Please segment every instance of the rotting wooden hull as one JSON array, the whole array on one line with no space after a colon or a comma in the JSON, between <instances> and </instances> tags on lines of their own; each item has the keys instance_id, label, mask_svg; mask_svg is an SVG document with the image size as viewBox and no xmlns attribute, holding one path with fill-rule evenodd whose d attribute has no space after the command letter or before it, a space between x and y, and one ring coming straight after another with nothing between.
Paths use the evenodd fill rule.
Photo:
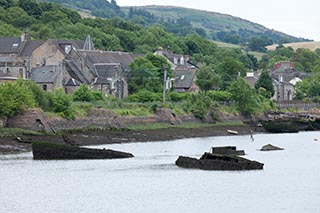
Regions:
<instances>
[{"instance_id":1,"label":"rotting wooden hull","mask_svg":"<svg viewBox=\"0 0 320 213\"><path fill-rule=\"evenodd\" d=\"M189 168L205 170L259 170L263 169L264 164L256 161L248 160L248 159L232 155L223 155L217 154L205 153L200 159L192 158L184 156L179 156L175 163L178 166L184 168Z\"/></svg>"},{"instance_id":2,"label":"rotting wooden hull","mask_svg":"<svg viewBox=\"0 0 320 213\"><path fill-rule=\"evenodd\" d=\"M271 120L261 121L261 123L265 130L272 133L293 133L301 131L308 130L310 127L309 123L297 120L289 119L282 119L280 120Z\"/></svg>"},{"instance_id":3,"label":"rotting wooden hull","mask_svg":"<svg viewBox=\"0 0 320 213\"><path fill-rule=\"evenodd\" d=\"M83 159L103 159L126 158L130 158L135 157L130 153L123 152L107 149L98 149L84 148L80 147L61 144L56 143L40 142L32 142L32 147L33 159L38 160L60 160Z\"/></svg>"}]
</instances>

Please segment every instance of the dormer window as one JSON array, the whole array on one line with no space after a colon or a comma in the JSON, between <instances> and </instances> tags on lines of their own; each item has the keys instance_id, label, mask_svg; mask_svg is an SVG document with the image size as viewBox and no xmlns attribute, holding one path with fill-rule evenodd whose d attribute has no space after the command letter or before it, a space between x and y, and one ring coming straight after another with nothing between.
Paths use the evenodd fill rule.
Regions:
<instances>
[{"instance_id":1,"label":"dormer window","mask_svg":"<svg viewBox=\"0 0 320 213\"><path fill-rule=\"evenodd\" d=\"M184 57L182 55L180 59L180 64L183 65L184 65Z\"/></svg>"},{"instance_id":2,"label":"dormer window","mask_svg":"<svg viewBox=\"0 0 320 213\"><path fill-rule=\"evenodd\" d=\"M174 64L178 64L178 59L176 58L174 58Z\"/></svg>"},{"instance_id":3,"label":"dormer window","mask_svg":"<svg viewBox=\"0 0 320 213\"><path fill-rule=\"evenodd\" d=\"M65 48L65 53L68 54L70 53L71 49L71 45L65 45L64 50Z\"/></svg>"}]
</instances>

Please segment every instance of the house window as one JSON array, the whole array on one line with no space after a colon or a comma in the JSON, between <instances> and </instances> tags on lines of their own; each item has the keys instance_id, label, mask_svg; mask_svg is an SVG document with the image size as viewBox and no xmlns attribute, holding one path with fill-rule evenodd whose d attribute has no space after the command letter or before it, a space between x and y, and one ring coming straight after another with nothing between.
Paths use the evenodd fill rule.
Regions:
<instances>
[{"instance_id":1,"label":"house window","mask_svg":"<svg viewBox=\"0 0 320 213\"><path fill-rule=\"evenodd\" d=\"M25 77L23 75L23 68L19 68L19 77L21 78Z\"/></svg>"},{"instance_id":2,"label":"house window","mask_svg":"<svg viewBox=\"0 0 320 213\"><path fill-rule=\"evenodd\" d=\"M46 91L47 91L47 85L45 84L43 85L42 86L43 90Z\"/></svg>"}]
</instances>

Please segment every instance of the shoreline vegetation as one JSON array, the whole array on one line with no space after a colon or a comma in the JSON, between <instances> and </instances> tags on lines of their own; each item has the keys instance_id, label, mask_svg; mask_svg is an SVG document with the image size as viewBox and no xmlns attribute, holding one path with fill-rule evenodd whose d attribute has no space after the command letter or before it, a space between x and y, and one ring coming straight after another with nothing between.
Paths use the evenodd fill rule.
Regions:
<instances>
[{"instance_id":1,"label":"shoreline vegetation","mask_svg":"<svg viewBox=\"0 0 320 213\"><path fill-rule=\"evenodd\" d=\"M186 123L181 125L173 126L169 124L151 124L132 125L125 129L110 128L104 129L92 127L80 130L69 130L55 134L49 133L43 133L35 131L26 130L15 128L0 128L0 155L9 154L16 154L31 151L31 142L38 141L67 144L70 141L78 146L88 146L121 143L148 142L157 142L198 137L225 136L232 135L226 130L232 130L237 131L239 135L242 135L260 132L264 132L263 128L236 121L237 122L219 122L214 124L206 123Z\"/></svg>"}]
</instances>

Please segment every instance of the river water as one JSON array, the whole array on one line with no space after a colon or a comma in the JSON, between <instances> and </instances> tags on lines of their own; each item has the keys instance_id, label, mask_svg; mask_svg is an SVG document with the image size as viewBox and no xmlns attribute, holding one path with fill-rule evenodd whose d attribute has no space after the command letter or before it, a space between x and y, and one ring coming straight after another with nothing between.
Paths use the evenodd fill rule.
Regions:
<instances>
[{"instance_id":1,"label":"river water","mask_svg":"<svg viewBox=\"0 0 320 213\"><path fill-rule=\"evenodd\" d=\"M264 212L268 213L273 212L320 212L320 132L304 132L295 134L264 134L254 135L254 143L248 135L242 136L216 137L186 139L163 142L119 144L99 146L133 153L136 157L132 159L100 160L33 161L31 153L6 156L0 156L0 212L130 212ZM223 146L234 145L246 151L246 158L259 161L264 163L264 170L254 171L206 171L178 168L174 163L179 155L198 157L212 146ZM263 152L257 150L262 146L269 143L285 148L285 151Z\"/></svg>"}]
</instances>

